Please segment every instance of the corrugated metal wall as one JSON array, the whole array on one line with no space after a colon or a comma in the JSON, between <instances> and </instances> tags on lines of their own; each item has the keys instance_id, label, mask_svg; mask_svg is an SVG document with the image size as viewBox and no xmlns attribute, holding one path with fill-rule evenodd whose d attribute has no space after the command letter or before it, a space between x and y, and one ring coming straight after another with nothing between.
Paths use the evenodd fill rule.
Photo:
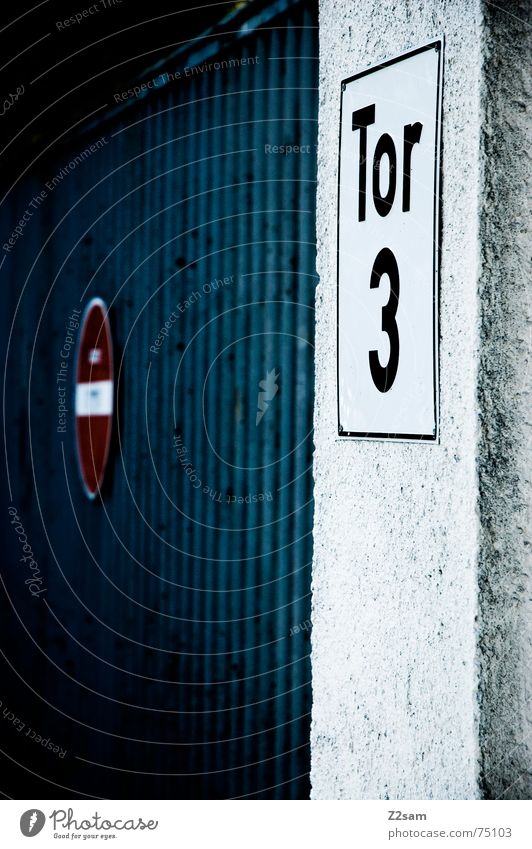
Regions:
<instances>
[{"instance_id":1,"label":"corrugated metal wall","mask_svg":"<svg viewBox=\"0 0 532 849\"><path fill-rule=\"evenodd\" d=\"M2 750L14 782L40 798L75 795L145 798L308 797L310 680L308 630L295 627L309 619L312 508L313 312L315 277L314 197L316 172L317 58L315 9L298 3L212 59L258 57L253 65L208 70L173 82L72 146L72 157L102 134L107 141L50 191L3 264L11 301L3 332L12 335L7 365L6 436L11 495L42 571L48 592L35 599L27 592L17 537L8 529L2 577L7 593L2 627L4 704L67 751L61 758L2 725ZM57 433L57 378L69 315L97 294L111 304L119 378L119 420L105 499L93 505L83 497L75 469L73 410L67 414L67 433ZM1 228L6 238L33 196L70 160L62 156L31 180L23 180L2 209ZM278 389L259 425L255 424L260 383L275 368ZM303 154L266 153L265 145L309 145ZM173 325L155 341L173 311Z\"/></svg>"}]
</instances>

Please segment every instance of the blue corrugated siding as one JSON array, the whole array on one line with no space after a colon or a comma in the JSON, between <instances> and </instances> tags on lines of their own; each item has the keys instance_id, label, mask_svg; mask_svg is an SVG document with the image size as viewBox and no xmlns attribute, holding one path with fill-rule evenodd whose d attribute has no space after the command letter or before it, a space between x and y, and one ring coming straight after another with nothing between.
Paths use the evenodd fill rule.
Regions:
<instances>
[{"instance_id":1,"label":"blue corrugated siding","mask_svg":"<svg viewBox=\"0 0 532 849\"><path fill-rule=\"evenodd\" d=\"M46 597L32 600L21 582L15 544L8 538L9 557L1 573L9 594L3 626L4 680L20 713L68 750L67 757L50 761L44 753L18 748L21 739L5 733L3 746L16 779L48 796L84 794L107 797L308 798L310 680L308 631L289 632L309 618L312 508L313 311L315 282L314 205L316 169L317 64L316 23L312 8L297 4L279 18L235 44L230 56L259 57L257 65L209 72L172 84L100 128L109 142L70 173L52 193L4 264L10 279L9 328L20 289L32 269L15 320L8 370L12 380L7 423L7 444L13 503L18 507L47 581ZM84 500L76 475L71 412L66 435L57 434L56 374L68 315L96 294L111 304L119 380L118 426L105 499L96 505ZM2 233L8 233L41 181L23 182L1 216ZM258 427L255 422L260 382L276 368L279 390ZM178 302L184 306L156 354L149 349ZM309 154L266 154L264 145L310 145ZM177 434L197 477L189 479L175 448ZM228 504L230 498L271 492L271 500ZM203 284L232 277L232 282L207 293ZM49 165L52 175L65 164L63 159ZM11 671L9 660L33 690Z\"/></svg>"}]
</instances>

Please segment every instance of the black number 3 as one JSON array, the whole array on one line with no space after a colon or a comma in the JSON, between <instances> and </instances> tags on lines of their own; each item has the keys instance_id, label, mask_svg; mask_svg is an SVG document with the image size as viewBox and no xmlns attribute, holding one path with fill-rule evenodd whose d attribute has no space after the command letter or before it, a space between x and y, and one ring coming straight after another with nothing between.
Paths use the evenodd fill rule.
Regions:
<instances>
[{"instance_id":1,"label":"black number 3","mask_svg":"<svg viewBox=\"0 0 532 849\"><path fill-rule=\"evenodd\" d=\"M399 335L396 320L396 315L398 304L400 287L398 266L394 255L389 248L383 248L376 257L371 274L370 289L379 288L381 276L385 274L389 277L390 285L390 296L387 303L382 309L382 331L388 334L390 345L390 353L388 363L384 368L380 363L377 349L369 352L369 361L372 378L377 389L384 394L392 387L396 377L399 359Z\"/></svg>"}]
</instances>

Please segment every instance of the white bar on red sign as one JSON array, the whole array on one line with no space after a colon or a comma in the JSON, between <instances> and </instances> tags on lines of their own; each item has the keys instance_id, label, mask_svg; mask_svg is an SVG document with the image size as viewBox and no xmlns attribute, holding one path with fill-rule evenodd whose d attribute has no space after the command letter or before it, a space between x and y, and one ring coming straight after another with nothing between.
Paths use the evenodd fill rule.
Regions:
<instances>
[{"instance_id":1,"label":"white bar on red sign","mask_svg":"<svg viewBox=\"0 0 532 849\"><path fill-rule=\"evenodd\" d=\"M113 382L109 380L97 381L76 384L75 409L77 416L108 416L112 414L113 410Z\"/></svg>"}]
</instances>

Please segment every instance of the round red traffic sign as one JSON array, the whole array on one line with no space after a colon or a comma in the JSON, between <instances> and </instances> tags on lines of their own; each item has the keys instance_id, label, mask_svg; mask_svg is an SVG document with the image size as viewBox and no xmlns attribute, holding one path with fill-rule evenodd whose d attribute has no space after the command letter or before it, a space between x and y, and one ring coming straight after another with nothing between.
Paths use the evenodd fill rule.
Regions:
<instances>
[{"instance_id":1,"label":"round red traffic sign","mask_svg":"<svg viewBox=\"0 0 532 849\"><path fill-rule=\"evenodd\" d=\"M93 499L101 489L108 459L112 432L114 404L113 352L111 332L106 304L99 298L93 298L87 306L82 317L76 365L75 390L76 441L78 465L84 491L88 498Z\"/></svg>"}]
</instances>

